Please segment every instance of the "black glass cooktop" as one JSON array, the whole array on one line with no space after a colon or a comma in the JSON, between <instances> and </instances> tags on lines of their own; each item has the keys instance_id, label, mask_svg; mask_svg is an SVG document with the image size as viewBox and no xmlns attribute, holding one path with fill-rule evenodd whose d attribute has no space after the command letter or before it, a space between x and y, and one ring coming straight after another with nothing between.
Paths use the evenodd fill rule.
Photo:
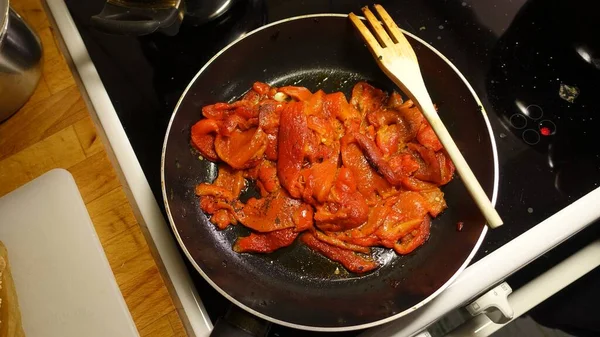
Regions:
<instances>
[{"instance_id":1,"label":"black glass cooktop","mask_svg":"<svg viewBox=\"0 0 600 337\"><path fill-rule=\"evenodd\" d=\"M600 149L597 139L600 126L600 106L597 97L600 80L600 40L595 35L600 29L600 21L595 18L597 12L593 0L422 0L380 1L402 27L422 38L447 56L465 76L480 97L491 121L498 150L500 165L500 182L497 208L505 223L503 227L489 232L476 260L506 243L598 186L600 182ZM223 17L207 25L196 27L184 23L176 36L168 36L158 33L140 37L117 36L100 33L89 27L90 17L101 11L105 0L65 0L157 199L162 200L159 172L162 144L168 121L181 94L194 75L220 49L243 34L266 23L293 16L312 13L340 13L357 12L370 1L348 0L241 0ZM221 315L229 304L192 271L212 319Z\"/></svg>"}]
</instances>

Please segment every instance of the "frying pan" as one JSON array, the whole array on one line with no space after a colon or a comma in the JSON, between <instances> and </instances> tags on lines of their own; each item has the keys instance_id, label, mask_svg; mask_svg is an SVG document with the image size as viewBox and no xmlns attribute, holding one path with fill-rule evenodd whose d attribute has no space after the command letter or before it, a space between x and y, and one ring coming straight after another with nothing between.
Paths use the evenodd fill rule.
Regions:
<instances>
[{"instance_id":1,"label":"frying pan","mask_svg":"<svg viewBox=\"0 0 600 337\"><path fill-rule=\"evenodd\" d=\"M379 88L390 91L396 88L380 70L345 14L318 14L287 19L261 27L223 49L202 68L187 87L175 109L168 128L163 148L162 167L163 196L169 221L183 251L200 274L217 290L236 305L257 316L278 324L300 329L323 331L342 331L362 329L385 323L418 309L447 287L461 270L465 268L481 243L487 230L484 219L458 177L443 188L449 209L432 222L431 235L428 242L407 256L398 256L389 249L375 249L375 256L384 265L375 271L364 275L349 274L339 265L313 252L299 242L270 254L238 254L231 248L237 236L250 234L243 226L231 226L224 231L217 230L200 208L193 189L199 183L212 181L217 175L216 165L200 158L190 145L190 127L201 118L201 108L208 104L235 100L248 90L254 81L263 81L275 86L300 85L313 90L322 89L328 92L343 91L349 99L352 88L357 81L365 80ZM498 163L494 140L487 116L473 90L456 68L438 52L416 37L405 32L419 59L424 79L447 127L489 197L495 202L498 178ZM465 223L461 232L457 230L457 222Z\"/></svg>"}]
</instances>

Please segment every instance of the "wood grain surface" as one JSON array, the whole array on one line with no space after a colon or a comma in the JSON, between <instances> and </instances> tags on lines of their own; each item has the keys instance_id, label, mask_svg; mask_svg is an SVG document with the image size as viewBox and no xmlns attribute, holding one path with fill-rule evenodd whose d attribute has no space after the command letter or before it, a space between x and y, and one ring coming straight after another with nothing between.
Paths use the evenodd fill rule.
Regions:
<instances>
[{"instance_id":1,"label":"wood grain surface","mask_svg":"<svg viewBox=\"0 0 600 337\"><path fill-rule=\"evenodd\" d=\"M32 97L14 116L0 125L0 197L54 168L65 168L71 172L77 183L120 288L141 336L186 336L183 326L124 192L97 132L67 64L61 52L40 0L12 0L11 5L30 25L40 37L43 47L43 75Z\"/></svg>"}]
</instances>

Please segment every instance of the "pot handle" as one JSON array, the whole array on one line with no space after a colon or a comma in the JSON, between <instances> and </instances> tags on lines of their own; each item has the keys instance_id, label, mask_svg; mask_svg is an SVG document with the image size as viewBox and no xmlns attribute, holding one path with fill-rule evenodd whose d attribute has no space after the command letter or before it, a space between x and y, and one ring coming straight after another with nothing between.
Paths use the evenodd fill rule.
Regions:
<instances>
[{"instance_id":1,"label":"pot handle","mask_svg":"<svg viewBox=\"0 0 600 337\"><path fill-rule=\"evenodd\" d=\"M110 3L106 3L102 11L98 14L91 17L91 26L97 30L108 34L138 36L147 35L159 30L168 35L175 35L178 30L180 22L179 17L179 11L176 7L160 9L144 8L126 7L115 5Z\"/></svg>"},{"instance_id":2,"label":"pot handle","mask_svg":"<svg viewBox=\"0 0 600 337\"><path fill-rule=\"evenodd\" d=\"M232 304L225 315L218 319L209 337L263 337L267 336L271 323L261 319L243 310Z\"/></svg>"}]
</instances>

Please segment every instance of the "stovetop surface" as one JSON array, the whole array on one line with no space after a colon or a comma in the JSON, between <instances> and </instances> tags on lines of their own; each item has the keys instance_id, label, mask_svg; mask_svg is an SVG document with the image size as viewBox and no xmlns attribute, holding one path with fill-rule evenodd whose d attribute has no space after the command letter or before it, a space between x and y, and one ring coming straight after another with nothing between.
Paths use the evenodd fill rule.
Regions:
<instances>
[{"instance_id":1,"label":"stovetop surface","mask_svg":"<svg viewBox=\"0 0 600 337\"><path fill-rule=\"evenodd\" d=\"M600 150L596 135L600 128L599 105L595 96L600 78L600 41L593 36L600 30L600 20L595 19L593 2L582 0L420 0L379 1L392 15L401 27L422 38L448 57L465 76L481 99L490 119L498 149L500 168L500 181L497 208L506 225L489 232L474 261L478 260L558 211L593 189L600 183ZM371 1L347 0L263 0L240 1L222 20L198 27L183 24L177 36L166 36L159 33L141 37L116 36L99 33L89 26L90 17L101 11L105 0L65 0L152 189L161 206L160 162L162 145L168 122L179 97L197 71L220 49L243 34L266 23L293 16L312 13L340 13L357 12ZM192 273L212 319L223 313L229 303L194 272ZM292 331L274 327L273 334L294 335Z\"/></svg>"}]
</instances>

